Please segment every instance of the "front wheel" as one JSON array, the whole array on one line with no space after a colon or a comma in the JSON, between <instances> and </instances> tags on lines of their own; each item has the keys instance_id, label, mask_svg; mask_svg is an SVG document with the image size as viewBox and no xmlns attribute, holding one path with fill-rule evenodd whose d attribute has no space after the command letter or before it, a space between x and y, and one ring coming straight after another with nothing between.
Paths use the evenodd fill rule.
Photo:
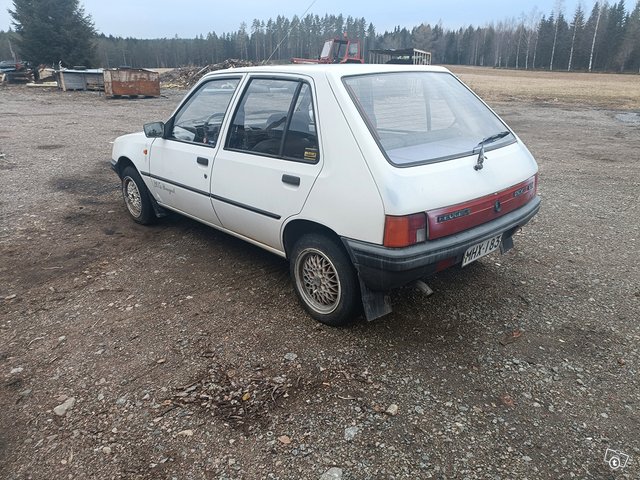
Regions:
<instances>
[{"instance_id":1,"label":"front wheel","mask_svg":"<svg viewBox=\"0 0 640 480\"><path fill-rule=\"evenodd\" d=\"M290 263L290 269L296 292L304 307L314 319L331 326L340 326L349 323L353 318L360 303L359 290L356 272L344 250L327 236L318 234L307 234L300 238L293 247Z\"/></svg>"},{"instance_id":2,"label":"front wheel","mask_svg":"<svg viewBox=\"0 0 640 480\"><path fill-rule=\"evenodd\" d=\"M152 204L149 198L149 193L147 188L137 170L131 166L127 166L122 173L122 192L125 204L129 213L135 222L145 225L153 223L156 219Z\"/></svg>"}]
</instances>

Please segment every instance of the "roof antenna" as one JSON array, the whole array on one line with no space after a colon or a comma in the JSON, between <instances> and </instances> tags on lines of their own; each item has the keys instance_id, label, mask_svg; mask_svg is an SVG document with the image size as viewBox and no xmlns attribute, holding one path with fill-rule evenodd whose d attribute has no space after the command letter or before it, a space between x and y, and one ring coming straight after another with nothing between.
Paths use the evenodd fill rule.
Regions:
<instances>
[{"instance_id":1,"label":"roof antenna","mask_svg":"<svg viewBox=\"0 0 640 480\"><path fill-rule=\"evenodd\" d=\"M289 37L291 32L291 27L288 32L275 48L267 60L264 61L264 63L268 63L276 52L277 52L280 47L285 40ZM318 0L313 0L312 2L307 8L301 16L300 18L303 18L316 2Z\"/></svg>"}]
</instances>

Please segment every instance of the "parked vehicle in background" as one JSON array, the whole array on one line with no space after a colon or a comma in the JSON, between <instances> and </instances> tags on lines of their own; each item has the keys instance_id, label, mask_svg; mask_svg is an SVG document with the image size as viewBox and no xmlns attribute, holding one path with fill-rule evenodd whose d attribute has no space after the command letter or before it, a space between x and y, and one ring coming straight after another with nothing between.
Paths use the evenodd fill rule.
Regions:
<instances>
[{"instance_id":1,"label":"parked vehicle in background","mask_svg":"<svg viewBox=\"0 0 640 480\"><path fill-rule=\"evenodd\" d=\"M111 163L121 180L125 205L135 221L147 225L169 210L181 213L288 259L295 292L311 316L329 325L344 325L362 310L369 321L391 311L385 292L455 265L465 266L500 248L503 253L513 247L513 235L538 212L537 163L515 133L485 104L445 68L401 65L291 65L287 66L242 68L209 73L194 87L167 121L145 124L144 132L118 137L114 143Z\"/></svg>"},{"instance_id":2,"label":"parked vehicle in background","mask_svg":"<svg viewBox=\"0 0 640 480\"><path fill-rule=\"evenodd\" d=\"M357 63L364 63L360 41L358 40L348 39L345 34L345 38L336 38L330 39L325 42L321 53L317 59L296 58L292 58L291 62L295 64L314 64Z\"/></svg>"},{"instance_id":3,"label":"parked vehicle in background","mask_svg":"<svg viewBox=\"0 0 640 480\"><path fill-rule=\"evenodd\" d=\"M22 83L33 82L35 71L28 62L8 60L0 61L0 81L6 81L9 83Z\"/></svg>"}]
</instances>

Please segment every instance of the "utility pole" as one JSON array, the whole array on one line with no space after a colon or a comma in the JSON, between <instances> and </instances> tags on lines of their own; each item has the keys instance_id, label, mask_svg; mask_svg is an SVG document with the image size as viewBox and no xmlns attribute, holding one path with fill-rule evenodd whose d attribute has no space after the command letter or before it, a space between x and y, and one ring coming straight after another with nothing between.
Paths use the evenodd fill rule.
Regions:
<instances>
[{"instance_id":1,"label":"utility pole","mask_svg":"<svg viewBox=\"0 0 640 480\"><path fill-rule=\"evenodd\" d=\"M589 63L588 71L591 72L592 70L592 65L595 46L597 32L600 19L602 11L602 8L598 2L598 14L594 31L590 56Z\"/></svg>"},{"instance_id":2,"label":"utility pole","mask_svg":"<svg viewBox=\"0 0 640 480\"><path fill-rule=\"evenodd\" d=\"M569 59L567 72L571 71L572 59L574 50L574 46L576 34L577 26L576 22L574 20L573 27L573 33Z\"/></svg>"},{"instance_id":3,"label":"utility pole","mask_svg":"<svg viewBox=\"0 0 640 480\"><path fill-rule=\"evenodd\" d=\"M17 57L12 47L11 40L8 40L9 48L11 54L15 64L16 63L18 62Z\"/></svg>"},{"instance_id":4,"label":"utility pole","mask_svg":"<svg viewBox=\"0 0 640 480\"><path fill-rule=\"evenodd\" d=\"M551 56L550 65L550 71L554 70L553 69L553 64L556 46L559 26L559 21L561 14L562 10L562 6L563 0L557 0L556 5L556 21L554 38Z\"/></svg>"}]
</instances>

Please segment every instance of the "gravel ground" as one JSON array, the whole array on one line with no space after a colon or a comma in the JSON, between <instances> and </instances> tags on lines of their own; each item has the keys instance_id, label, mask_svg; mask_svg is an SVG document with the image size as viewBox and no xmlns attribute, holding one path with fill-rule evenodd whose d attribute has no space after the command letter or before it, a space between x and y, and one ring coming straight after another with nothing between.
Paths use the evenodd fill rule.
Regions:
<instances>
[{"instance_id":1,"label":"gravel ground","mask_svg":"<svg viewBox=\"0 0 640 480\"><path fill-rule=\"evenodd\" d=\"M430 298L408 288L391 293L395 312L371 324L363 320L340 330L319 325L304 313L294 296L285 260L184 218L172 216L149 228L131 222L120 197L118 179L109 169L110 142L118 135L140 129L143 122L167 118L184 92L168 91L159 99L108 100L94 92L63 93L5 86L0 93L0 479L33 479L368 478L505 479L640 478L639 269L640 113L517 102L491 103L527 144L540 164L541 213L517 236L515 248L505 256L491 255L462 270L446 271L428 282L435 292ZM607 448L629 455L626 467L614 471L604 462Z\"/></svg>"}]
</instances>

